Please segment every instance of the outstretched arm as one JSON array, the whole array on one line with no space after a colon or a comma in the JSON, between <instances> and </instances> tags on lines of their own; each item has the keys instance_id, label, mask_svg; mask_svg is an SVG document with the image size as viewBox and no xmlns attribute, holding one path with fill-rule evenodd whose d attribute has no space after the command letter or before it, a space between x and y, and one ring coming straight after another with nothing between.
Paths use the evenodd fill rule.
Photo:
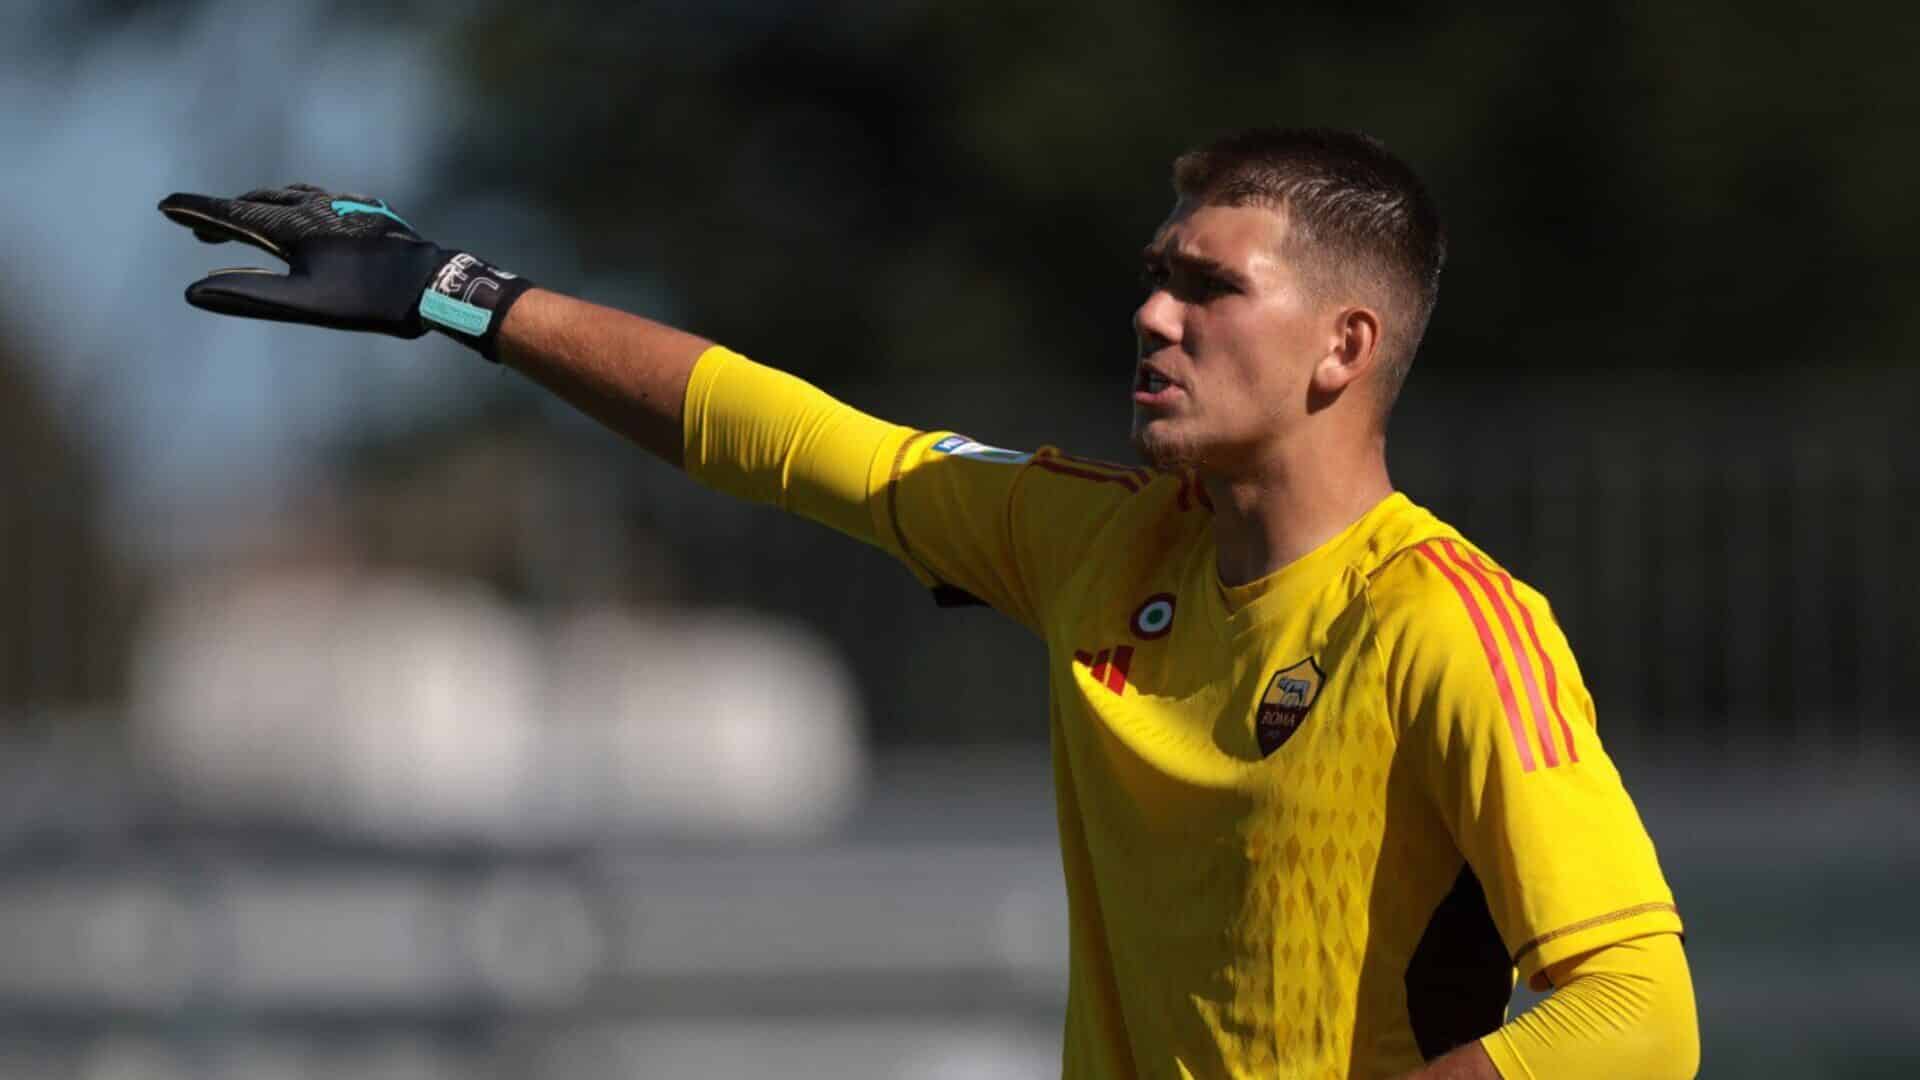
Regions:
<instances>
[{"instance_id":1,"label":"outstretched arm","mask_svg":"<svg viewBox=\"0 0 1920 1080\"><path fill-rule=\"evenodd\" d=\"M215 313L412 338L434 330L520 371L601 422L714 489L798 513L889 552L945 602L974 597L1037 629L1046 592L1069 577L1085 526L1146 482L1144 474L1111 484L1071 481L1040 470L1046 495L1032 500L1017 529L1014 503L1030 456L986 447L948 431L918 431L866 415L797 378L757 364L695 335L644 318L562 296L465 252L435 246L382 200L294 184L228 198L182 193L161 200L160 212L211 244L239 241L285 261L286 274L251 267L216 271L186 288L188 303Z\"/></svg>"},{"instance_id":2,"label":"outstretched arm","mask_svg":"<svg viewBox=\"0 0 1920 1080\"><path fill-rule=\"evenodd\" d=\"M1450 1052L1419 1070L1405 1076L1402 1080L1505 1080L1493 1064L1481 1043L1476 1041Z\"/></svg>"},{"instance_id":3,"label":"outstretched arm","mask_svg":"<svg viewBox=\"0 0 1920 1080\"><path fill-rule=\"evenodd\" d=\"M691 374L698 359L713 343L697 336L646 318L535 288L514 304L500 331L499 360L515 368L597 420L675 466L683 466L683 409Z\"/></svg>"}]
</instances>

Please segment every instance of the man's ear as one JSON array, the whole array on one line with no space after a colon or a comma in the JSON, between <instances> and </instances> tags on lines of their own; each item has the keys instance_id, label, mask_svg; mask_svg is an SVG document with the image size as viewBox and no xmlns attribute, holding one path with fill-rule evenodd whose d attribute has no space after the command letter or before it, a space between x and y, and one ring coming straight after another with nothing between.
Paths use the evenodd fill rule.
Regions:
<instances>
[{"instance_id":1,"label":"man's ear","mask_svg":"<svg viewBox=\"0 0 1920 1080\"><path fill-rule=\"evenodd\" d=\"M1342 309L1336 313L1329 348L1314 372L1315 389L1330 394L1339 392L1356 381L1369 370L1377 358L1380 344L1381 322L1378 313L1371 308L1355 306Z\"/></svg>"}]
</instances>

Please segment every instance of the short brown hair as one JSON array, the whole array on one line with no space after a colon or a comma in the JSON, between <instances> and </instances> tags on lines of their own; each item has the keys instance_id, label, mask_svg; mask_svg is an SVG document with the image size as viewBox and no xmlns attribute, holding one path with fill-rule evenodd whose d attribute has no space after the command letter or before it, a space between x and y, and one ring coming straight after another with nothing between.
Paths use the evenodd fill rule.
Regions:
<instances>
[{"instance_id":1,"label":"short brown hair","mask_svg":"<svg viewBox=\"0 0 1920 1080\"><path fill-rule=\"evenodd\" d=\"M1415 172L1371 136L1342 130L1258 128L1236 132L1180 156L1174 163L1173 182L1178 198L1202 205L1265 206L1284 212L1291 227L1288 241L1313 284L1323 292L1374 283L1392 310L1382 331L1382 409L1390 406L1405 378L1433 310L1446 253L1446 237L1436 205Z\"/></svg>"}]
</instances>

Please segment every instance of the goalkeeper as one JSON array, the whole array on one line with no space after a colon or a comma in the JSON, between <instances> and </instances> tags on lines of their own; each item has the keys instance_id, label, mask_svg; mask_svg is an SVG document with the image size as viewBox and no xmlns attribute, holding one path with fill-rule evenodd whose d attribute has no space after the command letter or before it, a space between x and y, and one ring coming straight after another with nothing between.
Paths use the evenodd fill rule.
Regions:
<instances>
[{"instance_id":1,"label":"goalkeeper","mask_svg":"<svg viewBox=\"0 0 1920 1080\"><path fill-rule=\"evenodd\" d=\"M1371 138L1338 131L1261 129L1227 136L1174 163L1175 207L1141 254L1148 287L1133 317L1132 437L1147 469L989 447L954 432L913 430L868 417L806 384L684 331L552 293L470 254L431 245L382 200L298 186L226 198L170 195L159 209L206 241L242 240L282 258L289 272L219 271L189 286L188 302L217 313L411 337L436 329L525 374L710 487L784 507L886 550L937 595L988 603L1034 633L1048 650L1050 731L1071 936L1063 1070L1068 1077L1690 1077L1700 1056L1680 919L1648 836L1597 734L1594 702L1544 598L1390 484L1385 457L1386 422L1433 308L1445 247L1439 217L1416 175ZM1524 1015L1505 1016L1516 976L1552 994Z\"/></svg>"}]
</instances>

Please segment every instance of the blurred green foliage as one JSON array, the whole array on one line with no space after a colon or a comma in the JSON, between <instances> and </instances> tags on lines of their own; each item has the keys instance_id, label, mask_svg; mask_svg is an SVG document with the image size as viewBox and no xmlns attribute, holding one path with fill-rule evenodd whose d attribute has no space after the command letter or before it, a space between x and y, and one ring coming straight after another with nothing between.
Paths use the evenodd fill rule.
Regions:
<instances>
[{"instance_id":1,"label":"blurred green foliage","mask_svg":"<svg viewBox=\"0 0 1920 1080\"><path fill-rule=\"evenodd\" d=\"M1130 377L1138 252L1168 208L1170 159L1214 134L1252 124L1336 125L1374 132L1414 163L1435 189L1454 239L1440 306L1396 435L1396 475L1500 551L1533 552L1554 596L1581 596L1580 562L1449 488L1456 474L1496 492L1495 472L1439 454L1485 423L1502 374L1587 376L1550 393L1603 410L1535 440L1572 456L1553 466L1552 489L1572 491L1585 470L1637 468L1667 447L1776 448L1748 464L1768 478L1803 465L1808 487L1906 483L1892 452L1886 471L1804 461L1783 433L1806 414L1838 426L1890 410L1889 432L1920 425L1920 380L1907 356L1918 329L1912 180L1920 118L1920 23L1893 7L1760 3L1557 5L1505 16L1429 5L1183 5L1145 0L1065 0L1045 5L715 0L625 5L313 1L356 29L424 39L453 89L435 163L443 209L517 202L561 228L544 251L486 251L541 281L650 311L815 379L894 420L957 426L1019 445L1066 440L1085 452L1121 454L1119 418L1067 417L1045 394L1110 371L1117 385ZM563 470L539 447L565 437L527 384L500 379L494 397L438 427L355 428L335 464L355 492L354 526L378 561L484 578L520 600L569 602L579 594L656 602L681 580L701 583L675 600L769 605L835 628L891 724L925 694L888 674L914 665L873 644L873 614L909 590L864 584L879 556L815 554L805 527L717 509L606 442L570 442ZM631 554L659 536L677 559L612 555L582 573L509 542L523 502L564 536L608 533L598 548ZM70 45L185 6L130 0L85 0L40 12ZM23 630L10 669L0 665L0 703L63 697L113 680L51 670L26 651L46 642ZM605 455L576 510L539 503L545 482L456 484L480 460L542 476L575 475ZM70 438L37 437L15 460L73 459L61 506L92 507L85 455L45 449ZM1022 672L1024 700L1040 700L1041 678L981 630L974 669ZM124 648L106 633L66 649L102 672ZM434 530L451 489L469 493L460 513L501 527ZM1626 682L1634 662L1587 641L1598 674ZM86 545L33 538L35 549L93 559ZM887 631L900 649L933 648L927 632ZM8 423L17 441L45 428L31 411ZM1890 550L1905 550L1911 515L1886 527ZM8 689L6 670L35 672L49 685ZM1618 393L1594 394L1591 376L1621 372ZM97 535L76 508L59 536ZM919 731L955 731L953 717L925 715ZM1641 520L1594 502L1595 522ZM1778 534L1790 515L1770 510L1754 519ZM14 506L39 504L18 470ZM1720 392L1726 375L1756 374L1738 393ZM982 735L1017 727L1009 720L966 728Z\"/></svg>"},{"instance_id":2,"label":"blurred green foliage","mask_svg":"<svg viewBox=\"0 0 1920 1080\"><path fill-rule=\"evenodd\" d=\"M1511 16L1428 5L1178 5L1140 0L1066 0L1044 5L833 3L499 4L449 30L444 52L471 103L443 175L523 192L571 226L592 272L644 274L674 296L675 318L788 368L815 375L960 366L1082 373L1128 369L1137 251L1168 208L1168 162L1179 150L1234 127L1267 123L1356 127L1378 135L1417 165L1435 189L1453 233L1453 257L1426 355L1428 368L1749 369L1901 364L1914 331L1911 184L1920 119L1920 83L1909 71L1920 21L1880 11L1783 3L1554 5Z\"/></svg>"}]
</instances>

